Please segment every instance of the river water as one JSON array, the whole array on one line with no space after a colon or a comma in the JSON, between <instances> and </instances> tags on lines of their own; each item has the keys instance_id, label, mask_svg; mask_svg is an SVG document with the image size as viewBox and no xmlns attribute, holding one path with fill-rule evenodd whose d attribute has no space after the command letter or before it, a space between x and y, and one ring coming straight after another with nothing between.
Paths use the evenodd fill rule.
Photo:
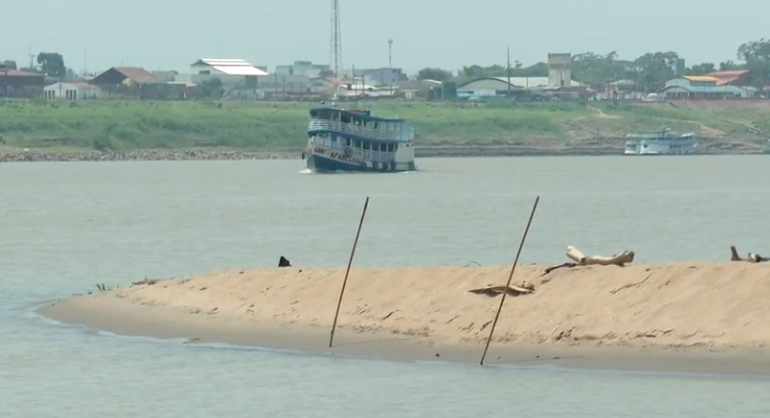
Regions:
<instances>
[{"instance_id":1,"label":"river water","mask_svg":"<svg viewBox=\"0 0 770 418\"><path fill-rule=\"evenodd\" d=\"M33 313L40 302L94 289L97 282L113 286L148 276L169 277L231 267L273 266L282 254L296 265L345 265L365 197L372 198L354 263L361 265L504 264L511 261L536 194L542 197L521 262L563 262L565 247L570 244L590 253L608 254L632 248L640 262L687 260L726 260L732 243L742 252L767 252L770 158L761 156L657 158L592 157L469 159L426 159L419 161L421 172L383 175L303 175L301 161L48 163L0 163L0 417L390 417L725 417L770 417L770 380L764 377L578 370L551 367L479 366L464 364L398 362L217 346L191 346L172 341L120 337L57 324Z\"/></svg>"}]
</instances>

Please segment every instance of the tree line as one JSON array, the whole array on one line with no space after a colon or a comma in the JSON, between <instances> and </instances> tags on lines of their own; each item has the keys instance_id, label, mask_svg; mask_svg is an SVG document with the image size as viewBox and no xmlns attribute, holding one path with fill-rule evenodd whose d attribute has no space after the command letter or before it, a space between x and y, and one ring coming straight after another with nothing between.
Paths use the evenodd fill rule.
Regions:
<instances>
[{"instance_id":1,"label":"tree line","mask_svg":"<svg viewBox=\"0 0 770 418\"><path fill-rule=\"evenodd\" d=\"M53 52L45 52L37 54L36 64L31 67L25 67L19 68L16 62L12 60L3 61L3 64L7 67L14 70L19 70L47 75L48 77L55 78L65 78L70 70L66 67L63 56L59 53Z\"/></svg>"},{"instance_id":2,"label":"tree line","mask_svg":"<svg viewBox=\"0 0 770 418\"><path fill-rule=\"evenodd\" d=\"M620 59L615 50L605 54L586 52L573 55L571 70L573 79L587 84L602 85L620 80L629 80L634 82L640 91L652 91L667 80L676 76L676 64L680 57L675 51L647 53L632 60ZM741 70L750 70L752 75L751 83L760 88L770 80L770 39L762 39L741 44L736 51L736 60L726 60L719 63L705 62L686 67L683 75L701 75L716 71ZM516 61L509 66L505 65L482 66L478 65L465 66L456 72L434 67L425 68L419 71L417 78L441 81L453 81L462 82L485 77L548 77L548 65L543 61L526 67L520 61Z\"/></svg>"}]
</instances>

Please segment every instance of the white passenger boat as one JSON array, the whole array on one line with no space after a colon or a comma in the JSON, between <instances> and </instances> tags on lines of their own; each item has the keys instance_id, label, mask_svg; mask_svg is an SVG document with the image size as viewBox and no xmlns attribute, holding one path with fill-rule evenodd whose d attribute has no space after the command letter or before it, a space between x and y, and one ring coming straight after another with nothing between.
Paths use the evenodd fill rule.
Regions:
<instances>
[{"instance_id":1,"label":"white passenger boat","mask_svg":"<svg viewBox=\"0 0 770 418\"><path fill-rule=\"evenodd\" d=\"M663 129L655 132L636 134L627 134L624 155L680 155L693 154L697 153L697 143L695 139L694 133L690 132L683 134L677 134L668 129Z\"/></svg>"}]
</instances>

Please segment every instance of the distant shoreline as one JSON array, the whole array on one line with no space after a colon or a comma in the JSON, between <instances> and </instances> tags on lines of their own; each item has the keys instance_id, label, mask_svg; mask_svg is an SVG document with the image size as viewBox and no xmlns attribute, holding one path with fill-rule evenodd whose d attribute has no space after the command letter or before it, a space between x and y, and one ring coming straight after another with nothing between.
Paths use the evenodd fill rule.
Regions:
<instances>
[{"instance_id":1,"label":"distant shoreline","mask_svg":"<svg viewBox=\"0 0 770 418\"><path fill-rule=\"evenodd\" d=\"M288 151L280 150L274 151L239 149L194 148L190 149L146 149L123 151L100 151L88 149L80 150L54 150L42 148L7 148L0 148L0 163L7 162L72 162L105 161L206 161L225 160L229 161L240 160L295 160L301 158L301 151ZM491 145L440 145L416 147L416 158L462 158L485 157L523 157L546 156L623 156L622 148L601 146L596 147L586 146L557 148L553 147ZM744 150L728 150L710 152L696 155L757 155L763 153Z\"/></svg>"},{"instance_id":2,"label":"distant shoreline","mask_svg":"<svg viewBox=\"0 0 770 418\"><path fill-rule=\"evenodd\" d=\"M39 314L57 321L121 335L186 340L186 344L221 343L315 353L342 354L406 361L434 360L478 363L499 298L473 294L468 290L500 283L509 267L381 267L352 269L340 315L333 349L328 349L329 333L344 268L228 270L190 277L165 280L146 280L129 286L61 300L39 307ZM535 293L507 299L486 363L531 366L551 364L571 367L627 370L732 373L770 375L770 334L762 327L770 266L745 263L667 263L631 265L620 271L614 266L556 270L543 277L544 266L526 265L517 270L517 280L535 284ZM733 292L737 297L725 299L725 292Z\"/></svg>"}]
</instances>

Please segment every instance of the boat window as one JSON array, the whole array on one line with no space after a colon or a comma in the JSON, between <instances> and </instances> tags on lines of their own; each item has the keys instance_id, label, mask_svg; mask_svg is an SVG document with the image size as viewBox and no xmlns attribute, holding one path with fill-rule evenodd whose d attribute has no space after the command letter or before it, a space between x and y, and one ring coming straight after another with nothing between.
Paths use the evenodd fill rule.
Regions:
<instances>
[{"instance_id":1,"label":"boat window","mask_svg":"<svg viewBox=\"0 0 770 418\"><path fill-rule=\"evenodd\" d=\"M374 124L374 129L378 129L378 124L379 126L378 122L375 121Z\"/></svg>"},{"instance_id":2,"label":"boat window","mask_svg":"<svg viewBox=\"0 0 770 418\"><path fill-rule=\"evenodd\" d=\"M368 150L372 149L370 147L370 143L366 142L363 144L363 148L364 150Z\"/></svg>"},{"instance_id":3,"label":"boat window","mask_svg":"<svg viewBox=\"0 0 770 418\"><path fill-rule=\"evenodd\" d=\"M341 114L340 117L340 121L343 123L349 123L351 122L351 118L350 115L345 114Z\"/></svg>"}]
</instances>

